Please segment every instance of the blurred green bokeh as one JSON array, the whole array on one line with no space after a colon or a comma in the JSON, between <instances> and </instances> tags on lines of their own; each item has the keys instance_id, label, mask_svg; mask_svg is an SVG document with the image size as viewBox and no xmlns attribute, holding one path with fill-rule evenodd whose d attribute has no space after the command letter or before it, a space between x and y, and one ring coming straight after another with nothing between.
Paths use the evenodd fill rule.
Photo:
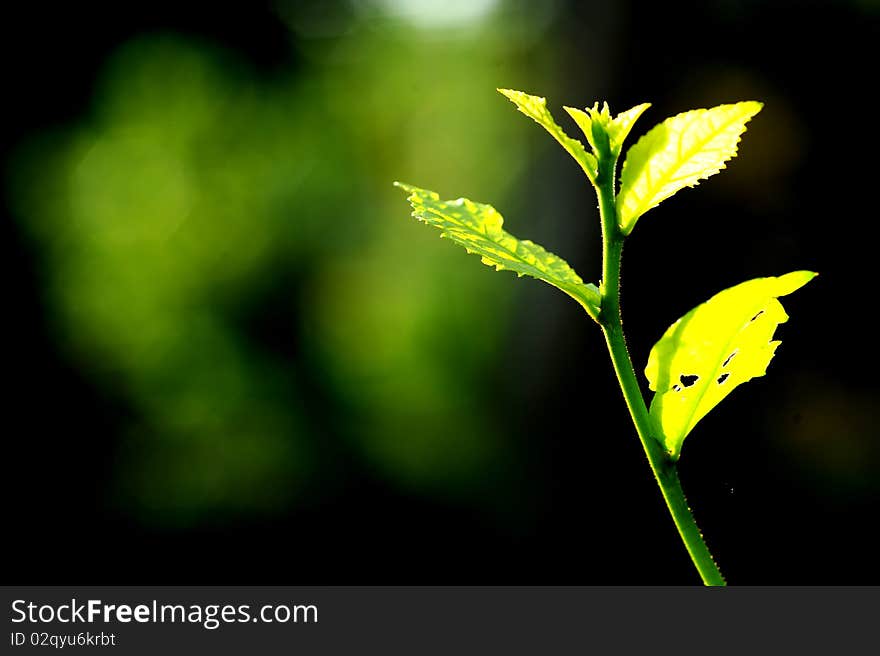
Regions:
<instances>
[{"instance_id":1,"label":"blurred green bokeh","mask_svg":"<svg viewBox=\"0 0 880 656\"><path fill-rule=\"evenodd\" d=\"M360 3L332 24L345 38L322 32L320 24L282 4L277 8L304 45L300 70L266 74L211 44L168 34L142 37L124 45L106 65L88 116L26 144L17 160L12 187L27 231L45 257L46 287L57 336L97 385L113 391L131 408L115 481L119 505L151 522L185 522L214 513L273 513L331 486L334 469L321 455L335 439L389 483L420 494L473 499L493 464L513 458L502 427L488 420L485 375L488 363L500 361L513 285L488 274L456 249L438 247L436 235L407 220L408 206L391 184L395 178L504 205L528 160L532 133L494 88L504 84L552 94L555 86L550 60L537 54L536 41L552 3L533 9L519 2L513 11L486 1L444 11L450 25L423 30L419 3ZM254 322L265 313L289 319L277 350L254 336Z\"/></svg>"}]
</instances>

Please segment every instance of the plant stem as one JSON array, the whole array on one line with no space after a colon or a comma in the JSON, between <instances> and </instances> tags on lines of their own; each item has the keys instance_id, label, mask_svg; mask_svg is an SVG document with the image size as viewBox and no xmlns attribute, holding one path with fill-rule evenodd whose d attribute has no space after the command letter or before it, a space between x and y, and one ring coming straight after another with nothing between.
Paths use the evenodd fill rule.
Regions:
<instances>
[{"instance_id":1,"label":"plant stem","mask_svg":"<svg viewBox=\"0 0 880 656\"><path fill-rule=\"evenodd\" d=\"M642 395L625 341L620 306L620 272L624 237L618 225L614 189L616 159L607 152L600 158L596 186L599 199L603 241L603 277L600 287L602 299L599 321L602 326L609 352L623 395L650 465L680 536L705 585L724 586L725 581L708 548L689 508L680 483L675 462L652 435L653 423Z\"/></svg>"}]
</instances>

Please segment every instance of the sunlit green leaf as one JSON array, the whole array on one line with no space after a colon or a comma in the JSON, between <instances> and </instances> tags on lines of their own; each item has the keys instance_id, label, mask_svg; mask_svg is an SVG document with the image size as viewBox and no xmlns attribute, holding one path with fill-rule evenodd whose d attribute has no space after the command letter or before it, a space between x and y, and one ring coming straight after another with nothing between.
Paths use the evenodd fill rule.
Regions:
<instances>
[{"instance_id":1,"label":"sunlit green leaf","mask_svg":"<svg viewBox=\"0 0 880 656\"><path fill-rule=\"evenodd\" d=\"M595 182L597 170L597 161L595 156L587 151L581 142L568 136L556 123L546 106L546 98L534 96L518 91L507 89L497 89L516 105L520 112L531 118L545 128L579 164L591 182Z\"/></svg>"},{"instance_id":2,"label":"sunlit green leaf","mask_svg":"<svg viewBox=\"0 0 880 656\"><path fill-rule=\"evenodd\" d=\"M527 275L555 286L577 300L595 320L598 314L600 299L598 290L595 285L585 283L565 261L529 240L519 240L502 229L503 217L490 205L477 203L463 198L442 202L437 193L397 182L394 184L410 194L408 199L413 208L414 217L441 230L443 236L466 248L467 252L481 255L482 262L499 270L511 270L519 276Z\"/></svg>"},{"instance_id":3,"label":"sunlit green leaf","mask_svg":"<svg viewBox=\"0 0 880 656\"><path fill-rule=\"evenodd\" d=\"M654 127L629 150L622 170L620 190L617 200L619 226L625 234L629 234L640 216L686 186L693 186L724 168L726 162L737 154L737 145L748 121L761 110L762 104L753 100L733 104L721 105L711 109L698 109L679 114Z\"/></svg>"},{"instance_id":4,"label":"sunlit green leaf","mask_svg":"<svg viewBox=\"0 0 880 656\"><path fill-rule=\"evenodd\" d=\"M698 421L740 384L764 374L780 342L771 340L778 324L787 321L788 317L777 298L791 293L809 282L816 274L808 271L796 271L782 276L753 279L720 292L676 321L651 350L645 372L652 390L656 392L649 410L662 434L658 438L674 458L680 454L682 442Z\"/></svg>"},{"instance_id":5,"label":"sunlit green leaf","mask_svg":"<svg viewBox=\"0 0 880 656\"><path fill-rule=\"evenodd\" d=\"M651 103L643 103L617 115L614 119L610 119L610 111L606 102L600 111L597 103L593 108L586 111L570 107L563 107L579 126L596 152L596 147L592 133L592 124L594 120L599 120L608 134L611 150L614 157L618 156L625 140L639 116L649 107Z\"/></svg>"}]
</instances>

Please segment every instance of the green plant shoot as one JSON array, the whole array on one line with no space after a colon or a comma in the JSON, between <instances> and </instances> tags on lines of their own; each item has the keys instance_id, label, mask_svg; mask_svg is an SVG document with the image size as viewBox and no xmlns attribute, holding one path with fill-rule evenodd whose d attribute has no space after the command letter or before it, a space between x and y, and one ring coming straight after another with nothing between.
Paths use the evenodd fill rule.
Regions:
<instances>
[{"instance_id":1,"label":"green plant shoot","mask_svg":"<svg viewBox=\"0 0 880 656\"><path fill-rule=\"evenodd\" d=\"M541 125L576 161L594 187L598 196L603 240L603 275L599 285L587 283L562 259L530 241L517 239L502 229L503 218L492 206L465 199L442 201L437 193L400 183L394 183L408 193L414 217L441 230L442 235L480 257L485 264L545 281L573 297L602 329L613 366L639 438L676 527L705 585L726 584L687 505L676 469L683 441L699 421L738 386L764 373L780 342L772 339L777 326L789 319L778 299L797 290L817 274L800 270L777 277L756 278L722 291L674 322L650 352L645 373L654 396L649 410L642 395L624 337L620 306L620 270L623 243L643 214L682 189L718 173L735 154L747 122L763 108L760 102L748 101L689 111L672 117L651 129L626 153L617 194L617 162L627 135L649 104L641 104L613 117L606 102L586 109L564 108L584 134L589 150L582 142L566 134L548 111L545 98L507 89L499 89L521 112Z\"/></svg>"}]
</instances>

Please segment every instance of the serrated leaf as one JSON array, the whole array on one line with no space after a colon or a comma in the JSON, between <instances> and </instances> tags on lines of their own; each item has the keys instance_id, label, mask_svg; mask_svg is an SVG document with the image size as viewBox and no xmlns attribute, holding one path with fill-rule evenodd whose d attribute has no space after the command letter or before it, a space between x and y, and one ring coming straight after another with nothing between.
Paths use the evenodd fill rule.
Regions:
<instances>
[{"instance_id":1,"label":"serrated leaf","mask_svg":"<svg viewBox=\"0 0 880 656\"><path fill-rule=\"evenodd\" d=\"M401 183L393 183L410 194L408 199L413 209L412 216L441 230L443 236L464 247L468 252L480 255L483 263L501 270L510 270L521 276L526 275L548 283L558 288L576 300L595 319L598 315L600 300L599 292L595 285L585 283L565 261L537 244L527 240L520 240L502 229L503 217L494 207L462 198L442 202L437 193Z\"/></svg>"},{"instance_id":2,"label":"serrated leaf","mask_svg":"<svg viewBox=\"0 0 880 656\"><path fill-rule=\"evenodd\" d=\"M674 459L678 457L684 439L701 419L737 386L755 377L764 375L780 341L771 341L777 325L789 319L777 298L791 293L809 282L816 274L808 271L796 271L782 276L753 279L725 290L693 309L673 324L651 350L645 372L652 390L656 392L650 407L650 413L661 433L658 438Z\"/></svg>"},{"instance_id":3,"label":"serrated leaf","mask_svg":"<svg viewBox=\"0 0 880 656\"><path fill-rule=\"evenodd\" d=\"M595 183L597 171L597 161L595 156L587 151L579 140L569 137L555 121L546 106L546 99L510 89L497 89L501 93L514 103L520 112L531 118L547 130L579 164L591 182Z\"/></svg>"},{"instance_id":4,"label":"serrated leaf","mask_svg":"<svg viewBox=\"0 0 880 656\"><path fill-rule=\"evenodd\" d=\"M643 103L617 115L613 120L605 119L603 123L607 132L612 153L614 157L618 156L625 140L639 116L649 107L651 103ZM606 102L600 111L597 104L592 110L584 111L576 108L568 107L563 107L575 121L583 132L593 148L596 152L596 145L593 141L592 130L592 122L598 116L603 118L603 111L606 116L609 112Z\"/></svg>"},{"instance_id":5,"label":"serrated leaf","mask_svg":"<svg viewBox=\"0 0 880 656\"><path fill-rule=\"evenodd\" d=\"M762 109L762 102L746 101L733 104L721 105L711 109L698 109L679 114L654 127L628 151L621 175L620 191L617 198L618 222L624 234L629 234L640 216L686 186L693 186L724 168L726 162L737 154L737 145L748 121Z\"/></svg>"}]
</instances>

